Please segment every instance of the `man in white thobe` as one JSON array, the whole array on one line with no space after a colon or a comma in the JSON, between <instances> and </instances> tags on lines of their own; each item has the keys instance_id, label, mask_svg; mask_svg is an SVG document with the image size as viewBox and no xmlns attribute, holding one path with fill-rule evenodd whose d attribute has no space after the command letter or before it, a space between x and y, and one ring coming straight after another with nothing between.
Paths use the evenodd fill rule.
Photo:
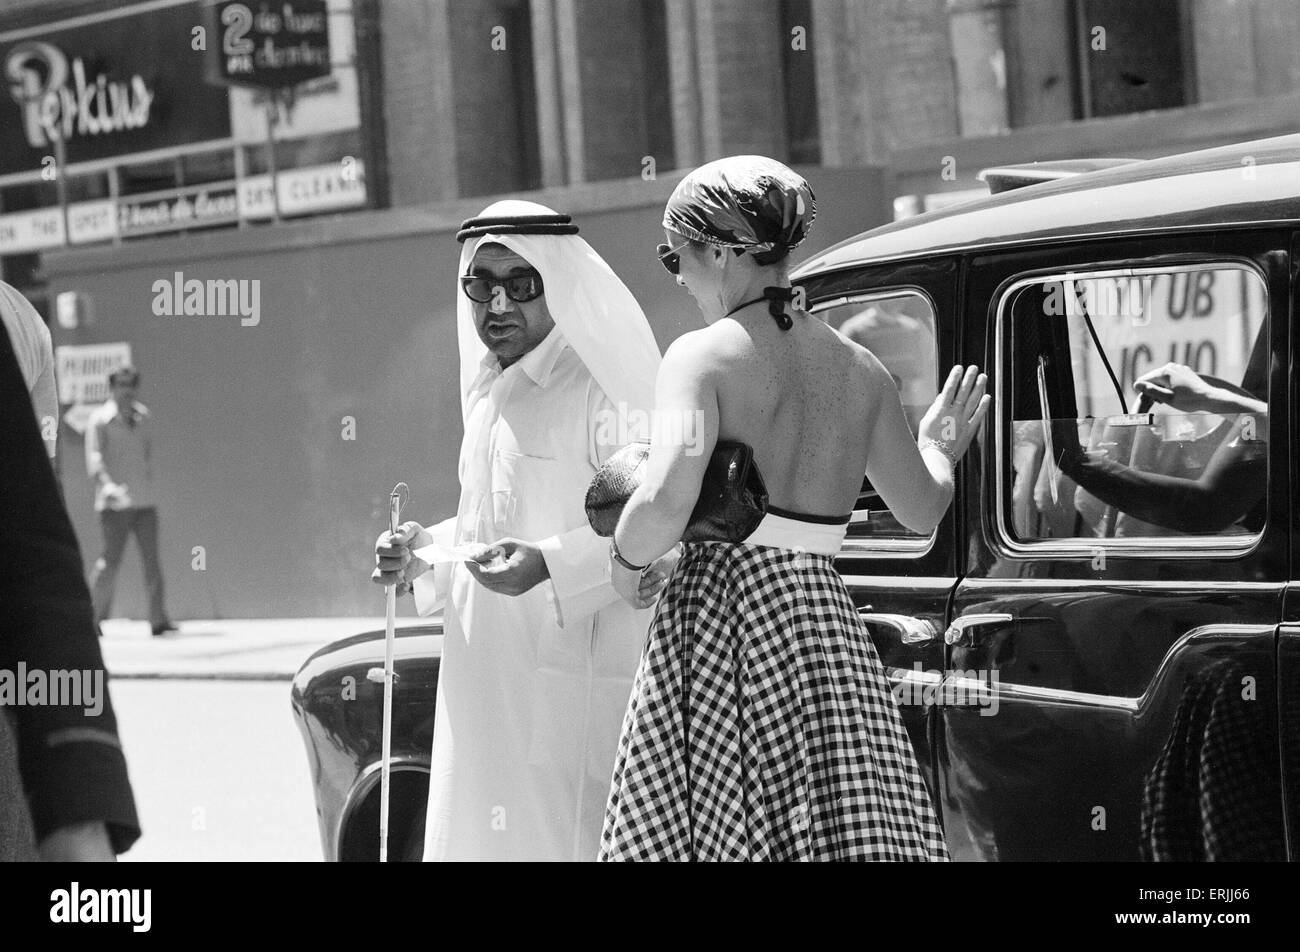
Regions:
<instances>
[{"instance_id":1,"label":"man in white thobe","mask_svg":"<svg viewBox=\"0 0 1300 952\"><path fill-rule=\"evenodd\" d=\"M425 849L425 860L595 860L620 729L653 602L673 561L668 558L646 572L640 611L621 601L609 582L608 541L595 535L585 518L584 493L598 466L649 413L660 354L646 319L629 291L567 221L541 205L511 200L495 204L463 227L458 325L465 434L458 467L462 490L457 515L425 530L414 522L378 539L376 579L412 584L420 615L444 608L445 637L436 705ZM488 545L476 561L436 561L432 566L410 553L432 543L448 547Z\"/></svg>"}]
</instances>

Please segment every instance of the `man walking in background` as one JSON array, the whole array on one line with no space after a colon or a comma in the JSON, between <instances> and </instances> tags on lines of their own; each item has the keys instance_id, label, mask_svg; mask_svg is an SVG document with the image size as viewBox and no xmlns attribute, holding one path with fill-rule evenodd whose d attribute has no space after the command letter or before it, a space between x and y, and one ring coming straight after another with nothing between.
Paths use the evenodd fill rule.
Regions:
<instances>
[{"instance_id":1,"label":"man walking in background","mask_svg":"<svg viewBox=\"0 0 1300 952\"><path fill-rule=\"evenodd\" d=\"M96 481L95 510L99 513L104 539L103 553L94 566L91 581L96 624L101 623L110 613L117 575L129 533L134 533L139 544L149 601L151 631L156 637L176 630L164 608L164 587L158 553L158 520L151 469L152 422L149 410L135 399L140 377L134 367L124 366L110 374L111 398L92 415L87 428L85 446L88 475Z\"/></svg>"}]
</instances>

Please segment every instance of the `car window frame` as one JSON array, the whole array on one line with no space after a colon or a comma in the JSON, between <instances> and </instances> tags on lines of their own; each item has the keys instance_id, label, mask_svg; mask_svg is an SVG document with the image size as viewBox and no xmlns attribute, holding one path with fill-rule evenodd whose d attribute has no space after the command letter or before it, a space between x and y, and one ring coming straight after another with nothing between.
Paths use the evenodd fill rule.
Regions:
<instances>
[{"instance_id":1,"label":"car window frame","mask_svg":"<svg viewBox=\"0 0 1300 952\"><path fill-rule=\"evenodd\" d=\"M1166 273L1234 269L1246 271L1260 282L1264 307L1262 332L1270 339L1274 332L1272 298L1268 275L1250 258L1231 254L1199 255L1169 259L1154 263L1073 265L1068 268L1039 268L1014 274L1001 283L995 293L993 332L993 358L998 380L991 409L994 433L992 511L983 511L984 529L998 550L1009 558L1073 560L1089 557L1100 551L1117 558L1164 559L1171 557L1198 559L1246 558L1258 550L1268 533L1273 495L1277 490L1269 476L1265 487L1266 519L1258 532L1243 536L1193 535L1130 537L1073 537L1024 541L1016 539L1008 523L1008 503L1011 484L1008 440L1011 422L1005 418L1007 392L1015 376L1005 362L1009 303L1022 288L1052 280L1127 277ZM1274 410L1271 390L1268 401L1270 416ZM1270 445L1269 454L1277 451Z\"/></svg>"},{"instance_id":2,"label":"car window frame","mask_svg":"<svg viewBox=\"0 0 1300 952\"><path fill-rule=\"evenodd\" d=\"M941 384L939 370L941 363L939 312L933 297L926 289L915 284L900 284L834 295L808 304L808 314L816 315L834 308L907 295L919 296L929 308L933 335L933 364L935 371L934 389L937 397ZM837 557L922 559L933 551L937 541L939 529L938 525L923 539L893 538L870 539L845 537Z\"/></svg>"}]
</instances>

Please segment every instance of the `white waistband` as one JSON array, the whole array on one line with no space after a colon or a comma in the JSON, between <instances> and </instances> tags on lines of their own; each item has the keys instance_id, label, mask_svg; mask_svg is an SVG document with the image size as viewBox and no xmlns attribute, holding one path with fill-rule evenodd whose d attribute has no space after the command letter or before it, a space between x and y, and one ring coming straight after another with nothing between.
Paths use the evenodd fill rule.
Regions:
<instances>
[{"instance_id":1,"label":"white waistband","mask_svg":"<svg viewBox=\"0 0 1300 952\"><path fill-rule=\"evenodd\" d=\"M748 544L795 550L800 550L822 555L833 556L839 553L847 531L847 524L832 525L806 522L775 515L768 512L754 532L743 541Z\"/></svg>"}]
</instances>

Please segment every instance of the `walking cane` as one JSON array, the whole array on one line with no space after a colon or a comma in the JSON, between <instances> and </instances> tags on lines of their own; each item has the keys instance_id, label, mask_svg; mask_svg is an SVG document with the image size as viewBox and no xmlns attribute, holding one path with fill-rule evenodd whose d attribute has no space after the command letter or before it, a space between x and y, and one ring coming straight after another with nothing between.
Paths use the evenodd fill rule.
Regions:
<instances>
[{"instance_id":1,"label":"walking cane","mask_svg":"<svg viewBox=\"0 0 1300 952\"><path fill-rule=\"evenodd\" d=\"M386 616L383 714L381 752L381 793L379 826L380 832L380 862L387 862L389 806L390 798L392 702L394 671L396 593L397 585L386 586ZM409 495L409 487L403 482L399 482L390 493L389 518L391 532L396 533L401 509Z\"/></svg>"}]
</instances>

